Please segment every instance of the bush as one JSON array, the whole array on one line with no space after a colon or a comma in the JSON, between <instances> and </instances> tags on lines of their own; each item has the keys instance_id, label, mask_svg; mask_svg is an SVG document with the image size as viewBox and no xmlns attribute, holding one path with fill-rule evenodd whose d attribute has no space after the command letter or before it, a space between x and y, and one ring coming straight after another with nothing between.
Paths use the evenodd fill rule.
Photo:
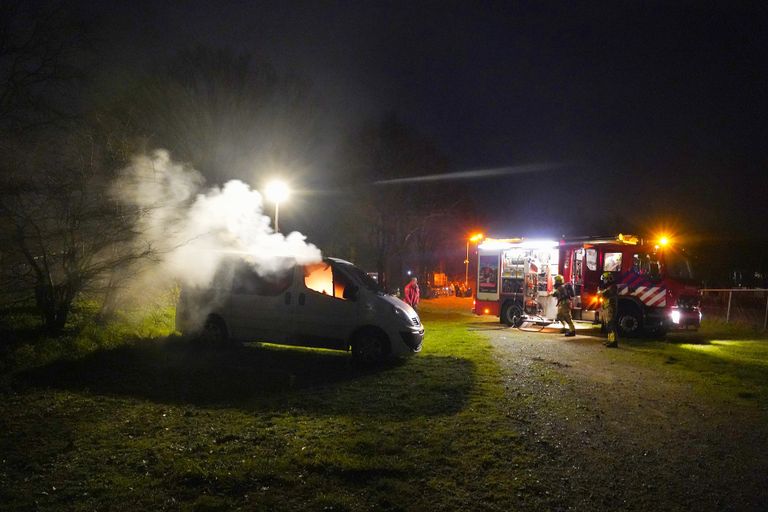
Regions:
<instances>
[{"instance_id":1,"label":"bush","mask_svg":"<svg viewBox=\"0 0 768 512\"><path fill-rule=\"evenodd\" d=\"M137 339L153 339L165 337L174 332L175 322L175 302L173 294L167 294L145 305L129 307L116 313L107 319L100 318L98 304L91 300L78 303L72 314L66 333L53 337L44 333L39 320L33 309L25 308L6 310L3 316L4 331L8 333L0 352L0 372L16 371L47 364L57 360L81 358L97 350L114 348Z\"/></svg>"}]
</instances>

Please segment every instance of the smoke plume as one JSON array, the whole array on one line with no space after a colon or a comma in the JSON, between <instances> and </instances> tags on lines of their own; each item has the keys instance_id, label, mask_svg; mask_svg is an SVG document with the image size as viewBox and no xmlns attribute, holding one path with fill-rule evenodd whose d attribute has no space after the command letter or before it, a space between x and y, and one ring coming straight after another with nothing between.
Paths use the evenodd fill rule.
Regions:
<instances>
[{"instance_id":1,"label":"smoke plume","mask_svg":"<svg viewBox=\"0 0 768 512\"><path fill-rule=\"evenodd\" d=\"M123 170L113 189L116 198L136 208L139 213L138 227L138 242L150 249L157 262L151 273L156 277L171 278L188 284L204 286L210 282L222 258L235 254L250 262L259 274L268 275L294 263L305 264L320 261L322 257L319 249L306 241L306 237L297 231L286 235L274 232L269 217L262 212L263 202L261 194L242 181L232 180L223 185L206 188L204 177L194 169L172 161L167 151L157 150L153 154L137 156L129 167Z\"/></svg>"}]
</instances>

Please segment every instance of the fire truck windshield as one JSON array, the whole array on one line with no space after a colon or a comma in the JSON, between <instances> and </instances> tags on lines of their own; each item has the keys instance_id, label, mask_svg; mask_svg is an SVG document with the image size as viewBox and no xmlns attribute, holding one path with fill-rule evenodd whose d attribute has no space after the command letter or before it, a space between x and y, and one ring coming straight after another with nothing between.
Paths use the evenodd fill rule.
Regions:
<instances>
[{"instance_id":1,"label":"fire truck windshield","mask_svg":"<svg viewBox=\"0 0 768 512\"><path fill-rule=\"evenodd\" d=\"M665 267L666 273L670 278L682 280L694 280L694 275L689 260L678 252L670 251L665 254Z\"/></svg>"}]
</instances>

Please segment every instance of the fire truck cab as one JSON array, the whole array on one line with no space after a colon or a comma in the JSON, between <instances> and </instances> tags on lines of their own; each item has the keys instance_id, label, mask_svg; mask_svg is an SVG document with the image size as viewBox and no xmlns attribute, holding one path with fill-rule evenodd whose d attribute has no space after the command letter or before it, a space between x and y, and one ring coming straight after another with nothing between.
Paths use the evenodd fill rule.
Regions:
<instances>
[{"instance_id":1,"label":"fire truck cab","mask_svg":"<svg viewBox=\"0 0 768 512\"><path fill-rule=\"evenodd\" d=\"M645 244L634 236L621 234L613 238L563 239L558 242L519 239L487 239L478 246L478 263L474 310L477 315L490 314L499 316L502 323L518 327L527 321L547 326L556 316L556 301L552 295L554 276L559 274L574 288L573 314L574 320L600 321L601 302L598 293L601 275L605 272L612 272L618 288L619 298L617 323L624 336L635 336L643 333L662 334L671 329L699 327L701 316L699 309L699 288L693 280L688 260L681 252L664 244Z\"/></svg>"}]
</instances>

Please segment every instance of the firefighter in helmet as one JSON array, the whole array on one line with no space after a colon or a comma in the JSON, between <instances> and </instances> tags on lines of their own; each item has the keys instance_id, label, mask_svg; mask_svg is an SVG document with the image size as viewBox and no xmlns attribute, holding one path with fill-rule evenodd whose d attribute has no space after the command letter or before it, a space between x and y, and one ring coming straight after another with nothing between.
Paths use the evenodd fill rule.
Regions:
<instances>
[{"instance_id":1,"label":"firefighter in helmet","mask_svg":"<svg viewBox=\"0 0 768 512\"><path fill-rule=\"evenodd\" d=\"M603 299L602 304L604 321L608 332L608 337L605 345L610 348L614 348L618 347L617 313L618 307L618 293L612 272L604 272L601 277L601 284L598 292Z\"/></svg>"},{"instance_id":2,"label":"firefighter in helmet","mask_svg":"<svg viewBox=\"0 0 768 512\"><path fill-rule=\"evenodd\" d=\"M556 320L562 323L565 334L568 337L575 336L575 328L571 314L571 298L573 295L570 285L565 286L563 276L557 275L554 282L555 288L553 295L557 301L557 313ZM570 329L566 330L566 325Z\"/></svg>"}]
</instances>

